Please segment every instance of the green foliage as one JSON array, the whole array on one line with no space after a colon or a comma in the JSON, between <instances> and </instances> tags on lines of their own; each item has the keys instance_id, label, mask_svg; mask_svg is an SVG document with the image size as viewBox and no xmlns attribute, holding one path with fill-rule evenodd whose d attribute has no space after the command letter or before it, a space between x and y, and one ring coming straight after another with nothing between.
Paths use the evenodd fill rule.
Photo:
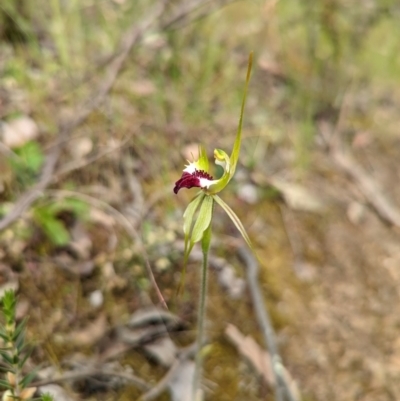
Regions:
<instances>
[{"instance_id":1,"label":"green foliage","mask_svg":"<svg viewBox=\"0 0 400 401\"><path fill-rule=\"evenodd\" d=\"M14 167L17 171L25 169L30 172L37 173L42 165L44 158L44 156L38 143L33 141L29 141L21 147L16 149L15 153L20 157L14 162Z\"/></svg>"},{"instance_id":2,"label":"green foliage","mask_svg":"<svg viewBox=\"0 0 400 401\"><path fill-rule=\"evenodd\" d=\"M83 219L87 216L88 207L87 204L79 200L71 198L64 198L56 202L34 207L33 212L33 218L35 222L44 232L53 245L58 246L62 246L67 245L70 239L70 235L63 222L58 217L61 212L70 212L77 217Z\"/></svg>"},{"instance_id":3,"label":"green foliage","mask_svg":"<svg viewBox=\"0 0 400 401\"><path fill-rule=\"evenodd\" d=\"M0 336L3 345L0 349L0 357L2 360L2 369L6 372L5 379L0 379L0 388L6 391L8 398L3 395L3 399L7 399L12 398L17 401L32 400L36 389L35 387L29 387L36 374L35 370L24 375L23 369L26 362L30 355L30 350L25 340L26 319L22 320L19 324L16 324L16 307L17 301L16 296L13 290L6 291L2 299L2 311L4 319L4 324L0 325ZM48 401L53 400L49 395L45 395L35 400Z\"/></svg>"},{"instance_id":4,"label":"green foliage","mask_svg":"<svg viewBox=\"0 0 400 401\"><path fill-rule=\"evenodd\" d=\"M34 208L33 212L33 216L34 220L42 229L46 235L53 244L57 246L61 246L66 245L69 241L70 237L69 233L62 222L57 218L56 214L52 212L50 208L43 206Z\"/></svg>"},{"instance_id":5,"label":"green foliage","mask_svg":"<svg viewBox=\"0 0 400 401\"><path fill-rule=\"evenodd\" d=\"M15 43L24 42L31 38L33 33L32 26L29 20L30 18L30 13L29 2L21 0L2 0L0 7L0 37Z\"/></svg>"},{"instance_id":6,"label":"green foliage","mask_svg":"<svg viewBox=\"0 0 400 401\"><path fill-rule=\"evenodd\" d=\"M44 156L40 146L37 142L33 141L29 141L19 148L16 149L15 152L17 156L10 159L11 166L15 173L18 181L24 186L32 184L36 179L44 160Z\"/></svg>"}]
</instances>

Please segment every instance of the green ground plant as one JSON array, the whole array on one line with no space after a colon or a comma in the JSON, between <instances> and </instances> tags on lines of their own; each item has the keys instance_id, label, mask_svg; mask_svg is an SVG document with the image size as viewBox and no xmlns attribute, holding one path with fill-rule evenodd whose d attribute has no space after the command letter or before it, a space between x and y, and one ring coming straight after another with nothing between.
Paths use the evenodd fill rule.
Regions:
<instances>
[{"instance_id":1,"label":"green ground plant","mask_svg":"<svg viewBox=\"0 0 400 401\"><path fill-rule=\"evenodd\" d=\"M15 293L13 290L6 291L2 299L2 310L4 319L4 323L0 327L0 335L3 344L0 349L0 355L2 362L1 368L5 373L5 378L0 381L0 385L5 391L2 398L3 401L26 401L30 400L51 401L52 397L46 394L39 397L33 398L36 391L36 387L30 387L29 385L36 374L35 370L25 374L24 367L30 355L31 351L25 339L25 333L27 318L23 319L20 323L16 324L16 307L17 301Z\"/></svg>"}]
</instances>

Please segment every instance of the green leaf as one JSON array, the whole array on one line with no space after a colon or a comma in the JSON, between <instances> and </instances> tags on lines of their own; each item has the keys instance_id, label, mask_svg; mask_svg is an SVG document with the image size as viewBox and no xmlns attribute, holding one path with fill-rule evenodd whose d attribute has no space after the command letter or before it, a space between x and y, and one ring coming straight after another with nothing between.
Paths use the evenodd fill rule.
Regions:
<instances>
[{"instance_id":1,"label":"green leaf","mask_svg":"<svg viewBox=\"0 0 400 401\"><path fill-rule=\"evenodd\" d=\"M11 365L15 364L14 363L12 356L9 356L11 355L5 353L1 353L1 356L5 362Z\"/></svg>"},{"instance_id":2,"label":"green leaf","mask_svg":"<svg viewBox=\"0 0 400 401\"><path fill-rule=\"evenodd\" d=\"M26 353L23 358L19 361L19 368L22 369L25 364L27 360L31 355L33 351L33 350L31 347ZM27 345L24 347L26 348L29 346Z\"/></svg>"},{"instance_id":3,"label":"green leaf","mask_svg":"<svg viewBox=\"0 0 400 401\"><path fill-rule=\"evenodd\" d=\"M69 233L66 229L62 222L57 219L46 207L41 207L36 209L35 207L33 216L38 225L41 227L52 243L57 246L62 246L68 244L70 238Z\"/></svg>"},{"instance_id":4,"label":"green leaf","mask_svg":"<svg viewBox=\"0 0 400 401\"><path fill-rule=\"evenodd\" d=\"M55 215L63 211L68 211L72 212L77 216L81 218L85 218L88 214L89 208L88 204L83 201L79 199L69 198L64 198L47 206L49 212Z\"/></svg>"},{"instance_id":5,"label":"green leaf","mask_svg":"<svg viewBox=\"0 0 400 401\"><path fill-rule=\"evenodd\" d=\"M38 143L33 141L29 141L21 147L14 152L20 157L12 162L15 169L20 171L24 168L26 168L30 171L36 173L38 172L44 160L44 156L42 151Z\"/></svg>"},{"instance_id":6,"label":"green leaf","mask_svg":"<svg viewBox=\"0 0 400 401\"><path fill-rule=\"evenodd\" d=\"M50 394L46 393L42 395L41 398L42 401L52 401L54 400L52 396Z\"/></svg>"},{"instance_id":7,"label":"green leaf","mask_svg":"<svg viewBox=\"0 0 400 401\"><path fill-rule=\"evenodd\" d=\"M17 338L22 332L26 327L27 319L27 317L25 317L18 325L15 330L13 334L13 340L14 342Z\"/></svg>"},{"instance_id":8,"label":"green leaf","mask_svg":"<svg viewBox=\"0 0 400 401\"><path fill-rule=\"evenodd\" d=\"M230 218L236 227L239 231L249 247L254 253L254 249L249 236L248 235L243 225L238 217L228 205L217 195L213 195L214 200L221 206Z\"/></svg>"},{"instance_id":9,"label":"green leaf","mask_svg":"<svg viewBox=\"0 0 400 401\"><path fill-rule=\"evenodd\" d=\"M0 380L0 388L10 389L14 388L13 387L8 381L4 380Z\"/></svg>"},{"instance_id":10,"label":"green leaf","mask_svg":"<svg viewBox=\"0 0 400 401\"><path fill-rule=\"evenodd\" d=\"M235 172L236 167L239 156L241 144L241 137L243 122L244 110L246 102L247 95L250 78L253 60L253 52L251 52L249 56L245 87L243 95L241 109L239 122L237 134L235 140L234 145L230 159L231 159L231 164L230 175L231 179Z\"/></svg>"},{"instance_id":11,"label":"green leaf","mask_svg":"<svg viewBox=\"0 0 400 401\"><path fill-rule=\"evenodd\" d=\"M35 367L32 371L23 378L20 382L21 387L24 388L25 388L30 384L37 374L38 368L40 367Z\"/></svg>"}]
</instances>

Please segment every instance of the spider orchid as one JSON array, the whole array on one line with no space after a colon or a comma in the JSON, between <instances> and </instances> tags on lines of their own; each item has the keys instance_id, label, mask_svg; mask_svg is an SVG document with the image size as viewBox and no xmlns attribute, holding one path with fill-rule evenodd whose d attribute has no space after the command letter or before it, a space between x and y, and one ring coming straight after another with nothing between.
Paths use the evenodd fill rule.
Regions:
<instances>
[{"instance_id":1,"label":"spider orchid","mask_svg":"<svg viewBox=\"0 0 400 401\"><path fill-rule=\"evenodd\" d=\"M224 151L220 149L215 149L214 152L215 163L223 167L224 172L221 178L217 179L213 179L209 169L209 163L204 146L199 145L199 155L198 159L189 163L184 169L181 178L175 183L174 192L176 194L183 188L199 187L201 190L189 204L184 214L184 224L183 229L185 237L185 250L184 254L185 258L184 266L186 266L187 261L191 251L195 243L202 240L202 244L203 252L208 249L211 236L211 224L214 201L223 208L238 229L248 245L252 248L250 240L240 220L232 210L217 194L224 189L234 175L236 168L239 156L241 144L241 136L244 110L246 99L252 64L252 52L249 57L245 88L242 102L238 128L232 152L230 156ZM199 210L197 217L194 222L194 218L197 210Z\"/></svg>"},{"instance_id":2,"label":"spider orchid","mask_svg":"<svg viewBox=\"0 0 400 401\"><path fill-rule=\"evenodd\" d=\"M224 172L221 178L214 180L209 171L209 163L205 148L201 145L199 149L199 158L185 166L181 177L175 184L174 191L176 195L181 188L199 187L201 190L189 204L184 213L184 224L183 229L185 238L184 265L178 292L182 289L185 278L185 274L188 258L195 243L201 240L203 256L201 286L198 319L197 347L200 351L203 342L206 298L207 294L208 257L211 240L211 225L213 210L215 202L221 206L231 219L249 246L253 250L250 240L240 220L232 210L217 194L224 189L234 175L240 151L242 124L245 105L252 63L252 52L249 58L244 95L243 96L238 128L232 152L230 156L222 150L218 149L214 150L215 163L224 167ZM197 395L200 381L202 364L202 356L199 351L196 356L195 370L193 382L193 399L198 399ZM197 209L197 217L195 217Z\"/></svg>"}]
</instances>

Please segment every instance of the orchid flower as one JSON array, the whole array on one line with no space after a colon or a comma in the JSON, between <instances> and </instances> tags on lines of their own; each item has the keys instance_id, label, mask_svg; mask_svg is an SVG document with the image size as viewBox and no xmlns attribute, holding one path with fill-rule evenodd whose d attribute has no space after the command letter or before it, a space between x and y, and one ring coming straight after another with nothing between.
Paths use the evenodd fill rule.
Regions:
<instances>
[{"instance_id":1,"label":"orchid flower","mask_svg":"<svg viewBox=\"0 0 400 401\"><path fill-rule=\"evenodd\" d=\"M209 163L204 146L199 145L199 158L185 166L181 177L175 184L174 191L176 195L181 188L188 188L197 187L202 189L189 204L184 213L184 224L183 229L185 237L184 266L178 291L183 288L188 258L195 243L201 240L203 256L201 286L198 319L197 347L200 351L203 341L205 308L207 291L208 257L211 240L211 225L213 210L215 202L223 208L240 232L248 245L253 249L249 238L240 220L232 210L218 195L226 186L232 178L235 172L241 145L241 136L243 117L252 63L252 52L249 57L245 88L242 103L238 128L232 152L230 156L224 151L220 149L214 149L214 155L216 164L224 167L224 172L221 178L213 179L209 169ZM198 352L196 356L195 372L193 382L193 400L197 399L202 363L202 354ZM197 217L195 218L197 209Z\"/></svg>"},{"instance_id":2,"label":"orchid flower","mask_svg":"<svg viewBox=\"0 0 400 401\"><path fill-rule=\"evenodd\" d=\"M220 149L215 149L214 152L215 163L223 167L224 171L222 177L218 179L214 179L210 173L209 162L204 146L199 145L199 155L198 159L188 163L183 170L182 176L175 184L174 193L178 195L179 189L197 187L202 189L189 204L184 214L184 224L183 228L185 237L185 266L191 251L195 243L203 239L203 250L210 233L208 236L207 230L211 230L211 224L214 201L223 208L238 229L248 245L252 248L250 240L240 220L232 210L217 194L225 188L234 175L236 168L239 156L241 144L241 136L244 110L246 99L252 64L252 52L249 57L245 88L241 106L241 110L238 128L233 148L230 156L224 151ZM195 213L199 208L199 212L193 225Z\"/></svg>"}]
</instances>

